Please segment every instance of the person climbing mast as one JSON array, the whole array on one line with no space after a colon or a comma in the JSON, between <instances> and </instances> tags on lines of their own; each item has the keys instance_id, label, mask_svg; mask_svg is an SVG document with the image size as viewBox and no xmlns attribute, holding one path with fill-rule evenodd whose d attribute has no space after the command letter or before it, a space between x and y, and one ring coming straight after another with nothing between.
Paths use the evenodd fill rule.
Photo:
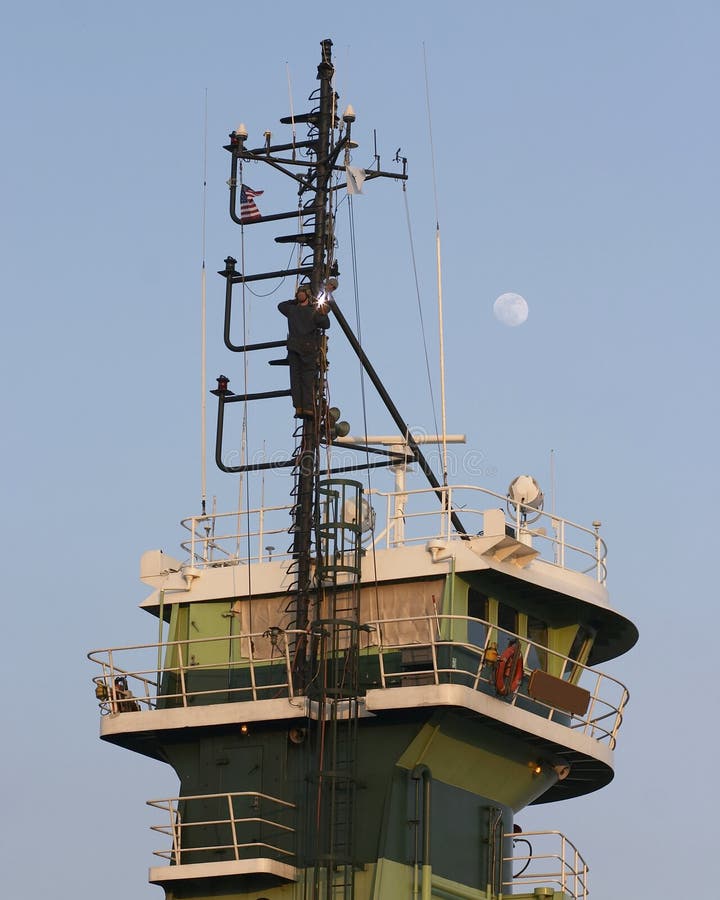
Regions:
<instances>
[{"instance_id":1,"label":"person climbing mast","mask_svg":"<svg viewBox=\"0 0 720 900\"><path fill-rule=\"evenodd\" d=\"M294 300L284 301L278 304L278 309L288 320L288 332L287 343L291 393L296 417L315 417L314 387L316 374L320 365L320 353L322 345L322 332L331 326L323 304L312 304L310 285L302 284L297 287Z\"/></svg>"}]
</instances>

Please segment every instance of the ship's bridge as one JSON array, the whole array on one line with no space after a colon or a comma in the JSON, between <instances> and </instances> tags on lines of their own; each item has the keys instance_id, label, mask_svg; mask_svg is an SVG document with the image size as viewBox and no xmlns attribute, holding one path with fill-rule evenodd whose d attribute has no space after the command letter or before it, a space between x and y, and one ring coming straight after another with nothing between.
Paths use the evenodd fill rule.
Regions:
<instances>
[{"instance_id":1,"label":"ship's bridge","mask_svg":"<svg viewBox=\"0 0 720 900\"><path fill-rule=\"evenodd\" d=\"M519 511L479 505L505 499L491 492L462 486L443 490L448 503L438 511L435 490L371 495L375 506L386 501L385 526L377 533L376 514L368 505L351 513L368 525L359 591L359 656L360 716L377 720L446 710L524 741L557 777L540 800L552 800L596 790L612 779L612 758L628 700L627 688L595 665L625 652L636 640L635 626L608 605L606 586L606 548L597 523L590 529L541 513L531 528ZM298 681L294 655L308 631L296 628L288 601L292 580L289 554L278 551L281 516L287 528L287 507L266 508L242 514L204 516L184 520L189 533L185 564L154 551L143 557L142 579L156 590L142 605L170 626L167 640L95 651L89 656L100 668L94 680L102 714L101 733L104 738L154 757L163 739L189 728L257 727L261 723L286 721L288 729L318 715L311 692ZM449 511L461 507L467 534L452 531ZM322 584L318 584L319 619L323 617Z\"/></svg>"},{"instance_id":2,"label":"ship's bridge","mask_svg":"<svg viewBox=\"0 0 720 900\"><path fill-rule=\"evenodd\" d=\"M607 548L597 520L590 528L519 502L510 503L505 495L471 485L456 485L435 489L365 492L361 506L344 512L363 532L361 583L398 581L465 573L471 582L479 577L486 594L501 597L560 623L583 622L595 632L587 661L595 665L623 654L635 644L639 635L634 624L610 605L607 590ZM246 597L288 593L292 588L292 543L288 530L292 507L285 505L185 518L182 523L190 536L181 544L187 555L183 563L156 551L146 554L141 565L141 579L155 590L141 606L168 619L170 604L229 596ZM452 516L461 516L464 533L456 531Z\"/></svg>"}]
</instances>

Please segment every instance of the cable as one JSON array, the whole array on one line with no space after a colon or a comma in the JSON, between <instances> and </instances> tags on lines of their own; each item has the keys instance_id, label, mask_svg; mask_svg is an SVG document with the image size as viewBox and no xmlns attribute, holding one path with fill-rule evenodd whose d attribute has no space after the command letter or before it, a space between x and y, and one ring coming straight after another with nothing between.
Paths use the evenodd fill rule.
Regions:
<instances>
[{"instance_id":1,"label":"cable","mask_svg":"<svg viewBox=\"0 0 720 900\"><path fill-rule=\"evenodd\" d=\"M517 872L513 874L513 879L519 878L528 868L532 860L533 851L531 842L525 838L513 838L513 849L515 844L521 842L527 844L528 848L528 858L523 867Z\"/></svg>"},{"instance_id":2,"label":"cable","mask_svg":"<svg viewBox=\"0 0 720 900\"><path fill-rule=\"evenodd\" d=\"M436 405L433 387L424 320L421 299L411 219L407 194L406 186L404 182L402 186L410 247L411 257L417 302L422 336L427 375L435 433L439 434Z\"/></svg>"},{"instance_id":3,"label":"cable","mask_svg":"<svg viewBox=\"0 0 720 900\"><path fill-rule=\"evenodd\" d=\"M360 311L358 273L356 235L354 217L354 209L351 197L348 193L348 206L350 237L351 260L358 341L362 346L362 337ZM363 434L365 438L368 494L372 495L372 482L370 464L370 454L367 448L368 444L367 410L366 406L365 375L362 363L359 363L360 373L361 397L363 416ZM371 544L373 567L373 581L375 589L376 613L379 613L379 587L377 565L375 534L375 522L373 521L371 532ZM358 515L362 515L362 510L358 510Z\"/></svg>"},{"instance_id":4,"label":"cable","mask_svg":"<svg viewBox=\"0 0 720 900\"><path fill-rule=\"evenodd\" d=\"M283 276L272 290L266 293L261 293L252 289L243 281L243 294L247 289L247 292L258 298L262 298L270 296L276 292L284 283L288 276ZM290 263L296 250L292 249L287 263L285 267L286 269L290 268ZM241 226L241 232L244 227L245 226ZM242 270L244 271L244 266Z\"/></svg>"}]
</instances>

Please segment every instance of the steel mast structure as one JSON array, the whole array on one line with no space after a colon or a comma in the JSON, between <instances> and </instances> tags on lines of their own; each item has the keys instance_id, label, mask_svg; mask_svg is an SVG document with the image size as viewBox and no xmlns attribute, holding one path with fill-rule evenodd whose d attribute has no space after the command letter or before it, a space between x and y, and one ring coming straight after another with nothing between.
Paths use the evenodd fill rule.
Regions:
<instances>
[{"instance_id":1,"label":"steel mast structure","mask_svg":"<svg viewBox=\"0 0 720 900\"><path fill-rule=\"evenodd\" d=\"M353 852L355 776L358 723L360 527L344 520L346 508L362 509L362 486L356 482L335 479L321 480L321 445L331 443L336 424L326 391L327 338L323 338L322 350L316 357L312 415L302 415L297 449L293 459L292 562L288 571L295 576L292 606L296 636L293 648L293 685L317 703L317 716L312 720L311 741L315 754L314 771L307 773L311 786L307 802L308 859L313 873L308 882L311 897L352 897L354 884ZM312 297L324 296L329 277L338 275L335 247L333 204L335 191L345 189L346 166L339 163L342 153L348 163L354 114L350 107L339 121L336 108L338 98L333 87L332 42L324 39L317 74L319 86L310 99L318 103L310 112L281 119L282 124L307 124L308 140L273 146L268 139L262 148L249 149L243 132L233 131L227 148L231 154L230 216L243 227L294 215L302 224L301 232L277 237L277 243L296 243L307 250L300 266L282 274L308 280ZM262 162L283 173L298 183L299 212L247 218L237 209L238 189L243 190L241 171L243 162ZM227 279L225 341L230 350L267 349L271 343L237 348L229 341L233 284L278 277L278 271L248 275L234 271L235 261L228 257L223 275ZM219 411L216 450L217 465L226 470L222 460L224 405L229 400L269 399L271 393L231 395L224 376L218 382ZM327 301L359 358L379 382L357 339L330 294ZM402 172L383 172L378 166L365 177L407 178L404 163ZM388 453L386 466L405 458ZM232 467L237 473L249 470L249 465ZM367 461L349 468L365 469ZM325 474L337 475L343 468Z\"/></svg>"},{"instance_id":2,"label":"steel mast structure","mask_svg":"<svg viewBox=\"0 0 720 900\"><path fill-rule=\"evenodd\" d=\"M281 340L242 346L235 346L230 339L232 285L283 276L308 279L314 298L321 294L329 276L338 274L338 264L334 257L334 219L332 206L334 193L347 187L344 181L332 184L338 173L346 174L346 167L337 162L352 146L351 127L355 117L350 108L343 116L341 134L336 138L339 122L336 106L338 98L333 88L332 40L322 41L322 58L317 70L319 88L310 96L318 105L307 113L281 118L282 124L308 124L309 132L307 140L275 145L268 143L254 150L246 147L247 134L236 131L230 135L230 143L226 148L232 155L230 186L230 216L235 223L246 226L290 218L300 219L302 226L300 233L275 237L277 243L295 243L308 249L299 268L248 275L235 272L235 260L228 256L222 275L226 278L225 344L232 351L250 352L285 345ZM236 395L228 390L228 380L221 376L216 394L220 397L215 461L223 471L241 472L269 467L293 466L295 470L295 504L293 512L293 555L297 577L295 605L298 629L306 629L310 616L312 570L319 524L316 516L320 465L320 446L331 437L333 427L326 397L324 353L318 359L315 375L314 417L303 417L298 450L293 460L269 464L226 466L222 460L224 405L229 402L243 402L290 395L290 390ZM238 169L246 161L265 163L297 182L300 210L244 219L238 208ZM349 325L334 301L330 299L330 306L341 327L366 367L372 369ZM404 161L402 173L380 171L379 160L376 169L366 173L366 179L384 178L407 179ZM296 669L302 674L306 665L306 647L301 644L296 652ZM390 465L396 458L389 453L390 460L380 465ZM364 463L349 469L366 468Z\"/></svg>"}]
</instances>

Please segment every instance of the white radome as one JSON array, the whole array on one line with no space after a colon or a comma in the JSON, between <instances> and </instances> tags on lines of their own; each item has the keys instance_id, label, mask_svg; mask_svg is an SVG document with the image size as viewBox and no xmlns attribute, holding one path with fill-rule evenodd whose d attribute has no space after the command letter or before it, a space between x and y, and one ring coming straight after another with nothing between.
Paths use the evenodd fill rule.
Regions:
<instances>
[{"instance_id":1,"label":"white radome","mask_svg":"<svg viewBox=\"0 0 720 900\"><path fill-rule=\"evenodd\" d=\"M501 294L495 301L493 308L495 317L503 324L511 327L515 327L522 324L527 320L529 311L528 305L526 301L521 295L511 292Z\"/></svg>"}]
</instances>

